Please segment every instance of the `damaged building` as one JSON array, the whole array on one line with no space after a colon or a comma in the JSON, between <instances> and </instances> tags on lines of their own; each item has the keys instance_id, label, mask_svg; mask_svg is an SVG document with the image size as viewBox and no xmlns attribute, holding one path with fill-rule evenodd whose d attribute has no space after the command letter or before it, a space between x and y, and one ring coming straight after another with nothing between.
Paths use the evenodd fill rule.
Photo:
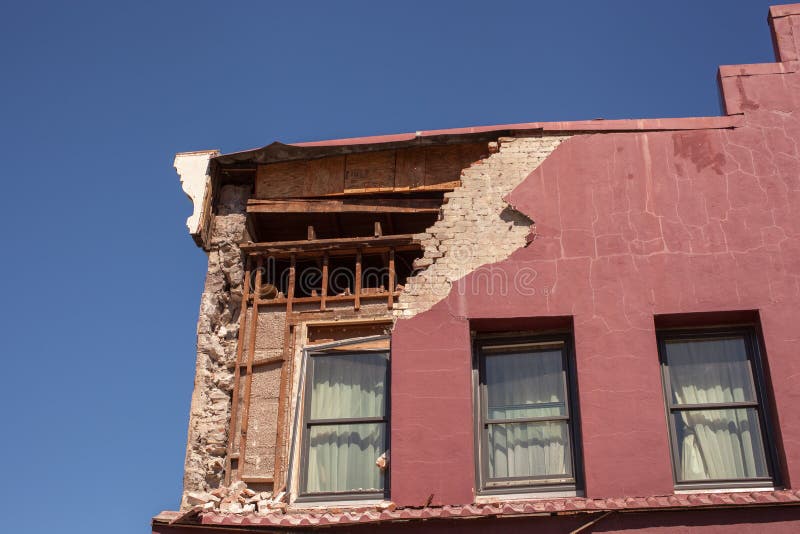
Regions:
<instances>
[{"instance_id":1,"label":"damaged building","mask_svg":"<svg viewBox=\"0 0 800 534\"><path fill-rule=\"evenodd\" d=\"M197 331L197 361L180 510L162 512L151 522L154 533L335 530L450 531L645 532L657 529L795 532L800 524L800 410L800 356L800 217L800 3L769 9L777 62L719 67L723 114L715 117L512 124L294 144L273 143L262 148L228 154L204 151L177 154L174 164L194 208L187 222L192 239L209 254Z\"/></svg>"}]
</instances>

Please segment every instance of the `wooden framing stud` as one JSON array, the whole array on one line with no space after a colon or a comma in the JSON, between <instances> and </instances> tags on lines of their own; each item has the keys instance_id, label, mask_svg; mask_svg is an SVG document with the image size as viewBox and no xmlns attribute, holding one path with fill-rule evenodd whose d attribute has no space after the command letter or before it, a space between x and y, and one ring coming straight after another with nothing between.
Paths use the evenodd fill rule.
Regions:
<instances>
[{"instance_id":1,"label":"wooden framing stud","mask_svg":"<svg viewBox=\"0 0 800 534\"><path fill-rule=\"evenodd\" d=\"M387 308L391 310L393 308L395 289L395 280L396 276L395 269L395 253L394 249L390 249L388 253L389 257L388 278L388 295Z\"/></svg>"},{"instance_id":2,"label":"wooden framing stud","mask_svg":"<svg viewBox=\"0 0 800 534\"><path fill-rule=\"evenodd\" d=\"M296 328L289 319L292 314L288 312L283 348L283 361L281 368L279 391L276 435L275 450L275 458L273 472L273 478L276 480L283 480L285 468L284 428L286 425L286 414L288 409L290 380L292 375L293 365L293 352L295 344Z\"/></svg>"},{"instance_id":3,"label":"wooden framing stud","mask_svg":"<svg viewBox=\"0 0 800 534\"><path fill-rule=\"evenodd\" d=\"M292 313L293 302L295 293L296 273L296 255L292 254L290 258L290 266L288 283L287 292L287 314Z\"/></svg>"},{"instance_id":4,"label":"wooden framing stud","mask_svg":"<svg viewBox=\"0 0 800 534\"><path fill-rule=\"evenodd\" d=\"M249 331L248 348L245 385L243 403L241 429L239 436L239 463L238 476L241 480L246 464L246 450L247 436L249 421L249 412L252 382L252 370L255 353L256 336L259 317L258 312L259 300L255 298L252 305L251 312L251 325ZM259 296L261 287L263 268L263 257L259 257L257 261L257 269L255 282L254 295Z\"/></svg>"},{"instance_id":5,"label":"wooden framing stud","mask_svg":"<svg viewBox=\"0 0 800 534\"><path fill-rule=\"evenodd\" d=\"M234 373L234 380L228 438L227 455L225 465L224 483L228 486L231 481L232 461L235 454L233 450L234 441L233 437L236 431L238 412L241 365L244 341L246 333L246 322L250 292L251 265L251 261L248 257L245 271L243 285L243 296L240 310L239 325L239 329L237 341L236 362Z\"/></svg>"},{"instance_id":6,"label":"wooden framing stud","mask_svg":"<svg viewBox=\"0 0 800 534\"><path fill-rule=\"evenodd\" d=\"M362 254L360 248L356 254L355 277L354 305L355 310L360 310L360 305L362 277Z\"/></svg>"},{"instance_id":7,"label":"wooden framing stud","mask_svg":"<svg viewBox=\"0 0 800 534\"><path fill-rule=\"evenodd\" d=\"M329 256L327 252L323 255L322 274L322 280L320 306L320 311L324 311L326 308L326 304L328 289L329 265Z\"/></svg>"}]
</instances>

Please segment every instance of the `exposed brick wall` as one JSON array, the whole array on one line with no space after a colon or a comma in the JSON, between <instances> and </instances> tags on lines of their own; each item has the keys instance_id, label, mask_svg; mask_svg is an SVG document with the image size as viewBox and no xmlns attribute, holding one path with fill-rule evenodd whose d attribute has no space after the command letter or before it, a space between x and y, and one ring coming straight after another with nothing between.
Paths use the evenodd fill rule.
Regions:
<instances>
[{"instance_id":1,"label":"exposed brick wall","mask_svg":"<svg viewBox=\"0 0 800 534\"><path fill-rule=\"evenodd\" d=\"M451 282L461 278L478 267L505 259L514 251L525 246L531 229L532 221L508 205L503 198L528 176L569 135L553 135L543 137L503 138L492 148L498 151L488 157L475 163L461 173L462 186L444 195L447 201L443 206L440 219L424 233L416 236L424 247L424 256L414 264L423 271L408 279L395 310L396 318L408 318L427 310L449 293Z\"/></svg>"}]
</instances>

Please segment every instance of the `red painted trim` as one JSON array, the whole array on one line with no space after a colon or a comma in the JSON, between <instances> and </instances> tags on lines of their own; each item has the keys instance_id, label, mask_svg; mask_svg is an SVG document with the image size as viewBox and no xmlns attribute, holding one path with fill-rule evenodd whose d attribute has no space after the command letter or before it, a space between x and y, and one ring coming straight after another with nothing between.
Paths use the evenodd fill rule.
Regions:
<instances>
[{"instance_id":1,"label":"red painted trim","mask_svg":"<svg viewBox=\"0 0 800 534\"><path fill-rule=\"evenodd\" d=\"M351 138L295 143L291 146L307 147L322 146L339 146L386 143L408 141L418 138L475 134L508 131L518 131L541 130L545 133L578 132L644 131L714 129L734 128L740 125L739 117L724 116L716 117L664 118L658 119L631 119L609 120L599 119L578 121L518 123L423 131L411 133Z\"/></svg>"},{"instance_id":2,"label":"red painted trim","mask_svg":"<svg viewBox=\"0 0 800 534\"><path fill-rule=\"evenodd\" d=\"M774 5L769 8L769 14L771 18L776 18L788 16L793 15L800 15L800 3L794 3L796 4Z\"/></svg>"}]
</instances>

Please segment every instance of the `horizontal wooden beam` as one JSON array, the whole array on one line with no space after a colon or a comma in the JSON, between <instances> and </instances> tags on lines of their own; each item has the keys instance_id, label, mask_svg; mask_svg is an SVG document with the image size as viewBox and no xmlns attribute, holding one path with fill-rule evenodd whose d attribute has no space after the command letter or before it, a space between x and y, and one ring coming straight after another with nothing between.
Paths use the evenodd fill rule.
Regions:
<instances>
[{"instance_id":1,"label":"horizontal wooden beam","mask_svg":"<svg viewBox=\"0 0 800 534\"><path fill-rule=\"evenodd\" d=\"M343 295L327 296L327 302L351 302L355 300L355 295ZM383 293L369 293L360 295L362 300L374 300L385 299L391 294L387 291ZM285 305L288 300L284 297L271 300L259 299L259 306ZM293 299L293 303L319 303L321 298L319 296L315 297L302 297ZM391 292L392 298L399 298L400 292ZM325 310L326 311L338 311L335 309ZM304 311L300 313L306 313Z\"/></svg>"},{"instance_id":2,"label":"horizontal wooden beam","mask_svg":"<svg viewBox=\"0 0 800 534\"><path fill-rule=\"evenodd\" d=\"M355 250L362 249L368 250L373 249L413 244L413 234L398 234L378 237L358 237L336 238L294 241L247 243L240 244L241 250L246 253L295 253L315 251L332 251L344 249L351 249Z\"/></svg>"},{"instance_id":3,"label":"horizontal wooden beam","mask_svg":"<svg viewBox=\"0 0 800 534\"><path fill-rule=\"evenodd\" d=\"M272 477L248 476L244 476L240 478L244 482L248 484L274 484L274 478Z\"/></svg>"},{"instance_id":4,"label":"horizontal wooden beam","mask_svg":"<svg viewBox=\"0 0 800 534\"><path fill-rule=\"evenodd\" d=\"M276 356L258 359L255 359L252 363L252 367L257 367L279 363L284 362L284 355L279 355L281 356ZM245 367L247 364L240 364L241 367ZM282 302L286 303L286 299L282 299ZM268 303L271 301L262 301ZM259 303L261 304L261 300Z\"/></svg>"},{"instance_id":5,"label":"horizontal wooden beam","mask_svg":"<svg viewBox=\"0 0 800 534\"><path fill-rule=\"evenodd\" d=\"M433 214L439 212L442 201L438 199L366 199L341 200L331 199L315 199L267 200L249 199L247 207L247 213L392 213Z\"/></svg>"},{"instance_id":6,"label":"horizontal wooden beam","mask_svg":"<svg viewBox=\"0 0 800 534\"><path fill-rule=\"evenodd\" d=\"M359 247L355 247L333 249L285 250L273 250L249 252L251 256L265 255L275 258L285 259L294 254L297 260L320 259L323 252L327 252L330 258L339 257L355 257ZM397 252L418 252L422 250L421 246L416 243L408 243L410 244L387 246L380 246L370 247L362 250L363 256L369 256L387 254L392 248Z\"/></svg>"},{"instance_id":7,"label":"horizontal wooden beam","mask_svg":"<svg viewBox=\"0 0 800 534\"><path fill-rule=\"evenodd\" d=\"M257 167L229 167L221 169L223 173L253 173L257 171Z\"/></svg>"}]
</instances>

